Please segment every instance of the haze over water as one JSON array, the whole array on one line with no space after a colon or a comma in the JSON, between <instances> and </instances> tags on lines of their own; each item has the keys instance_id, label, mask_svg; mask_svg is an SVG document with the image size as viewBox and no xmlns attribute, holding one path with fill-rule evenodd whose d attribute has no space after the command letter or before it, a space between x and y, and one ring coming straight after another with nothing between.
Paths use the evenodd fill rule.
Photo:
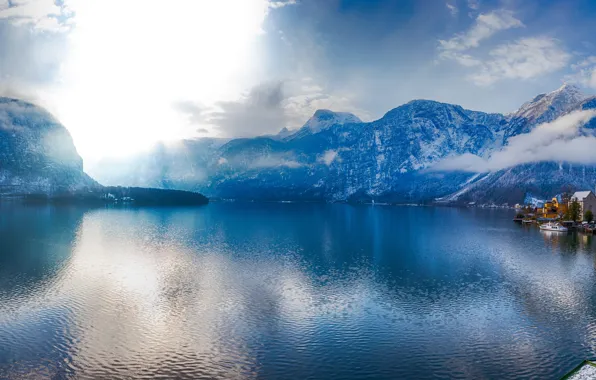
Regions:
<instances>
[{"instance_id":1,"label":"haze over water","mask_svg":"<svg viewBox=\"0 0 596 380\"><path fill-rule=\"evenodd\" d=\"M526 377L557 378L584 359L596 356L596 300L595 261L596 243L589 236L548 234L512 223L512 211L475 209L297 204L215 204L200 208L112 209L0 206L0 378L43 376L54 378L170 378L275 379L516 378Z\"/></svg>"}]
</instances>

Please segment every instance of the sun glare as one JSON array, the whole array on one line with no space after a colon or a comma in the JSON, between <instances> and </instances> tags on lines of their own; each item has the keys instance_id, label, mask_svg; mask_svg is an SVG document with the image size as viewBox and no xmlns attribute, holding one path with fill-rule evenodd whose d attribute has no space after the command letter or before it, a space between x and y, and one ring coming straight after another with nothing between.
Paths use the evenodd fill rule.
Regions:
<instances>
[{"instance_id":1,"label":"sun glare","mask_svg":"<svg viewBox=\"0 0 596 380\"><path fill-rule=\"evenodd\" d=\"M135 153L159 140L169 140L191 136L198 127L189 124L188 117L179 113L173 106L178 101L190 101L206 106L236 96L246 81L248 69L256 63L254 44L268 9L267 0L173 0L168 2L133 0L123 1L104 0L95 2L77 1L72 5L76 13L75 25L70 37L70 54L62 68L62 87L54 97L57 102L53 106L62 122L70 129L80 154L88 161L107 156L120 156Z\"/></svg>"}]
</instances>

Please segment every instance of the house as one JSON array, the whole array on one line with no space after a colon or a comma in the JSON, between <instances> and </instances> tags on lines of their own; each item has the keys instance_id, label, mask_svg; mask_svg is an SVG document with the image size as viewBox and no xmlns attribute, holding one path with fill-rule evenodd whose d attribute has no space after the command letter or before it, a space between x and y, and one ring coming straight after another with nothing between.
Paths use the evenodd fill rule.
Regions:
<instances>
[{"instance_id":1,"label":"house","mask_svg":"<svg viewBox=\"0 0 596 380\"><path fill-rule=\"evenodd\" d=\"M542 218L549 219L555 219L565 214L567 210L567 205L563 202L561 202L561 197L554 197L550 201L546 201L543 206L539 211Z\"/></svg>"},{"instance_id":2,"label":"house","mask_svg":"<svg viewBox=\"0 0 596 380\"><path fill-rule=\"evenodd\" d=\"M580 220L583 220L584 213L589 210L596 214L596 195L591 191L578 191L580 192L575 192L571 198L571 202L576 201L580 204Z\"/></svg>"}]
</instances>

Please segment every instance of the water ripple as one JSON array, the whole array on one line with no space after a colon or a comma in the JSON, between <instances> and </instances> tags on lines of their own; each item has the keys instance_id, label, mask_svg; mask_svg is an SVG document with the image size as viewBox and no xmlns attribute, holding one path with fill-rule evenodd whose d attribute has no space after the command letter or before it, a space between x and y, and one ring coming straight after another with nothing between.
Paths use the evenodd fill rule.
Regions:
<instances>
[{"instance_id":1,"label":"water ripple","mask_svg":"<svg viewBox=\"0 0 596 380\"><path fill-rule=\"evenodd\" d=\"M596 321L593 241L572 235L553 237L512 224L508 213L447 209L413 208L356 208L344 205L211 205L204 209L114 210L83 211L56 209L50 212L33 209L8 210L0 221L0 239L4 244L0 257L0 378L111 379L140 378L276 379L517 378L556 378L596 351ZM444 229L444 225L457 226L458 235ZM27 235L18 234L28 226Z\"/></svg>"}]
</instances>

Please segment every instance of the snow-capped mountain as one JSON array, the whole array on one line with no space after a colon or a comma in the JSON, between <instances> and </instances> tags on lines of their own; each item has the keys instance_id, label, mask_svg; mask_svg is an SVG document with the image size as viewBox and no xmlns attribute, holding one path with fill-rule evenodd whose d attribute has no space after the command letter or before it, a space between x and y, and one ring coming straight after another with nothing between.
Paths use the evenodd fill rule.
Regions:
<instances>
[{"instance_id":1,"label":"snow-capped mountain","mask_svg":"<svg viewBox=\"0 0 596 380\"><path fill-rule=\"evenodd\" d=\"M41 108L26 102L9 98L0 98L0 194L29 193L47 193L78 190L87 187L97 186L97 183L83 172L83 163L81 158L78 154L68 131L47 112Z\"/></svg>"},{"instance_id":2,"label":"snow-capped mountain","mask_svg":"<svg viewBox=\"0 0 596 380\"><path fill-rule=\"evenodd\" d=\"M115 167L105 166L94 172L101 183L164 187L200 191L214 197L255 199L372 200L395 202L415 202L436 200L461 201L479 200L501 202L521 202L526 191L545 196L560 192L561 188L580 188L596 181L596 172L593 167L555 163L526 164L489 174L479 174L459 172L432 172L426 169L446 158L467 153L485 157L507 145L509 138L530 131L538 124L552 120L575 109L596 108L596 98L587 98L575 86L565 85L551 93L539 95L512 114L504 115L467 110L459 106L427 100L415 100L391 110L378 120L364 123L353 114L319 110L297 131L285 136L267 136L232 140L220 145L201 148L202 140L184 142L181 149L170 149L167 154L155 153L135 159L144 169L140 171L138 165L128 172L121 172L117 180L110 175Z\"/></svg>"},{"instance_id":3,"label":"snow-capped mountain","mask_svg":"<svg viewBox=\"0 0 596 380\"><path fill-rule=\"evenodd\" d=\"M505 135L506 139L512 136L529 132L533 126L546 122L549 122L577 107L583 101L588 97L581 92L579 88L570 84L565 84L558 89L547 94L540 94L530 101L525 103L514 113L507 115L509 119L509 126Z\"/></svg>"},{"instance_id":4,"label":"snow-capped mountain","mask_svg":"<svg viewBox=\"0 0 596 380\"><path fill-rule=\"evenodd\" d=\"M525 193L529 192L546 197L563 192L571 192L575 189L593 189L596 184L596 166L590 165L571 164L563 162L536 162L516 166L491 173L479 175L476 180L466 184L459 191L444 198L454 201L488 200L513 203L520 202ZM596 109L596 97L588 97L582 93L573 85L566 84L551 93L538 95L530 102L525 103L521 108L510 117L507 132L512 134L505 139L510 137L531 131L535 126L545 122L550 122L571 111L581 110ZM593 119L583 127L587 130L596 129L596 120Z\"/></svg>"},{"instance_id":5,"label":"snow-capped mountain","mask_svg":"<svg viewBox=\"0 0 596 380\"><path fill-rule=\"evenodd\" d=\"M304 125L304 126L294 133L287 136L286 139L294 139L303 137L309 134L316 134L333 126L354 123L363 123L358 117L351 113L345 112L335 112L325 109L321 109L316 111L313 115Z\"/></svg>"}]
</instances>

